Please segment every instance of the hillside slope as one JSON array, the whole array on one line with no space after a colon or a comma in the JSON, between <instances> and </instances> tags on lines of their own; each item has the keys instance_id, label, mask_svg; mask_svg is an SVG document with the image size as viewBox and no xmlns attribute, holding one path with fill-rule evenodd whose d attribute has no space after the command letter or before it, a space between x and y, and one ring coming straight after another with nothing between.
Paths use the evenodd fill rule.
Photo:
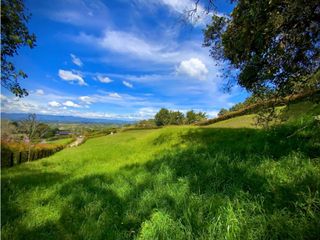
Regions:
<instances>
[{"instance_id":1,"label":"hillside slope","mask_svg":"<svg viewBox=\"0 0 320 240\"><path fill-rule=\"evenodd\" d=\"M277 107L278 111L281 111L281 116L285 121L289 122L298 122L305 118L309 116L314 116L320 114L320 106L319 104L307 101L303 101L297 103L291 104L287 107ZM257 128L256 122L255 120L256 114L247 114L249 115L244 115L221 121L208 125L208 127L223 128Z\"/></svg>"},{"instance_id":2,"label":"hillside slope","mask_svg":"<svg viewBox=\"0 0 320 240\"><path fill-rule=\"evenodd\" d=\"M48 158L2 170L2 203L1 214L2 218L1 235L2 239L317 239L320 234L320 138L319 126L312 123L301 131L299 126L281 126L268 131L257 129L230 129L187 127L170 127L153 130L130 131L89 140L79 147L66 149Z\"/></svg>"}]
</instances>

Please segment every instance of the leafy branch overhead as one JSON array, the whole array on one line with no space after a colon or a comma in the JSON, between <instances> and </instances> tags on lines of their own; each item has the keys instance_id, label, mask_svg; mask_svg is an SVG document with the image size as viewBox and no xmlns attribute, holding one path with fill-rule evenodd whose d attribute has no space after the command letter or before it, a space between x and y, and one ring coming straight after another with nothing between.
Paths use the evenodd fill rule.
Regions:
<instances>
[{"instance_id":1,"label":"leafy branch overhead","mask_svg":"<svg viewBox=\"0 0 320 240\"><path fill-rule=\"evenodd\" d=\"M206 28L204 32L204 46L210 47L210 52L212 57L218 59L227 61L233 68L241 70L237 76L237 82L251 92L257 92L267 89L271 89L278 92L282 95L286 95L294 92L296 87L307 84L310 76L318 70L320 65L320 21L320 2L317 0L266 0L258 1L241 0L235 1L236 5L230 17L218 15L214 15L211 22ZM319 89L319 79L313 86Z\"/></svg>"},{"instance_id":2,"label":"leafy branch overhead","mask_svg":"<svg viewBox=\"0 0 320 240\"><path fill-rule=\"evenodd\" d=\"M22 70L18 70L14 64L10 59L11 58L18 54L18 50L23 46L27 46L31 48L35 47L36 36L28 31L27 24L30 18L30 15L26 15L24 11L25 9L24 4L22 0L2 0L1 3L1 72L1 85L9 90L14 94L19 97L27 96L28 94L27 90L21 87L19 83L19 79L23 79L27 78L27 74Z\"/></svg>"}]
</instances>

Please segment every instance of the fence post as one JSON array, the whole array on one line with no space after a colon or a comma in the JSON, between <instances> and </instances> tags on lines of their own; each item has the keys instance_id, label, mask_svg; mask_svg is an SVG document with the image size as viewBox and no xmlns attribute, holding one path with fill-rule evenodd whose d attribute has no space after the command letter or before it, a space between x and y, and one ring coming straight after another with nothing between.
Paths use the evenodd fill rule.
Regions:
<instances>
[{"instance_id":1,"label":"fence post","mask_svg":"<svg viewBox=\"0 0 320 240\"><path fill-rule=\"evenodd\" d=\"M10 153L9 165L11 168L14 164L14 154L15 153L11 152Z\"/></svg>"}]
</instances>

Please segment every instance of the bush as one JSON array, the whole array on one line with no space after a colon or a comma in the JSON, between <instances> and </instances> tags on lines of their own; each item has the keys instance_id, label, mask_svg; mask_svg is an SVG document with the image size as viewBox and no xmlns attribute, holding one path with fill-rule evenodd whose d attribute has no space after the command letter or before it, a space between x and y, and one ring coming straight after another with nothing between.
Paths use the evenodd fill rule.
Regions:
<instances>
[{"instance_id":1,"label":"bush","mask_svg":"<svg viewBox=\"0 0 320 240\"><path fill-rule=\"evenodd\" d=\"M10 142L2 141L1 146L1 167L10 167L28 161L28 145L25 143ZM40 143L31 148L30 162L41 158L47 157L63 149L67 144L61 145L63 144L46 144Z\"/></svg>"}]
</instances>

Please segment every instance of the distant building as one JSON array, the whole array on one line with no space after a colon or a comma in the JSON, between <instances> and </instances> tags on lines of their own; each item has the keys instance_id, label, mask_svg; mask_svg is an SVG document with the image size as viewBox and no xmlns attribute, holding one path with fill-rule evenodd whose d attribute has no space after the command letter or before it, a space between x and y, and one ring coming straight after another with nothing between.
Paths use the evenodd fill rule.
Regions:
<instances>
[{"instance_id":1,"label":"distant building","mask_svg":"<svg viewBox=\"0 0 320 240\"><path fill-rule=\"evenodd\" d=\"M56 135L62 136L71 135L71 132L67 131L58 131L57 130Z\"/></svg>"}]
</instances>

